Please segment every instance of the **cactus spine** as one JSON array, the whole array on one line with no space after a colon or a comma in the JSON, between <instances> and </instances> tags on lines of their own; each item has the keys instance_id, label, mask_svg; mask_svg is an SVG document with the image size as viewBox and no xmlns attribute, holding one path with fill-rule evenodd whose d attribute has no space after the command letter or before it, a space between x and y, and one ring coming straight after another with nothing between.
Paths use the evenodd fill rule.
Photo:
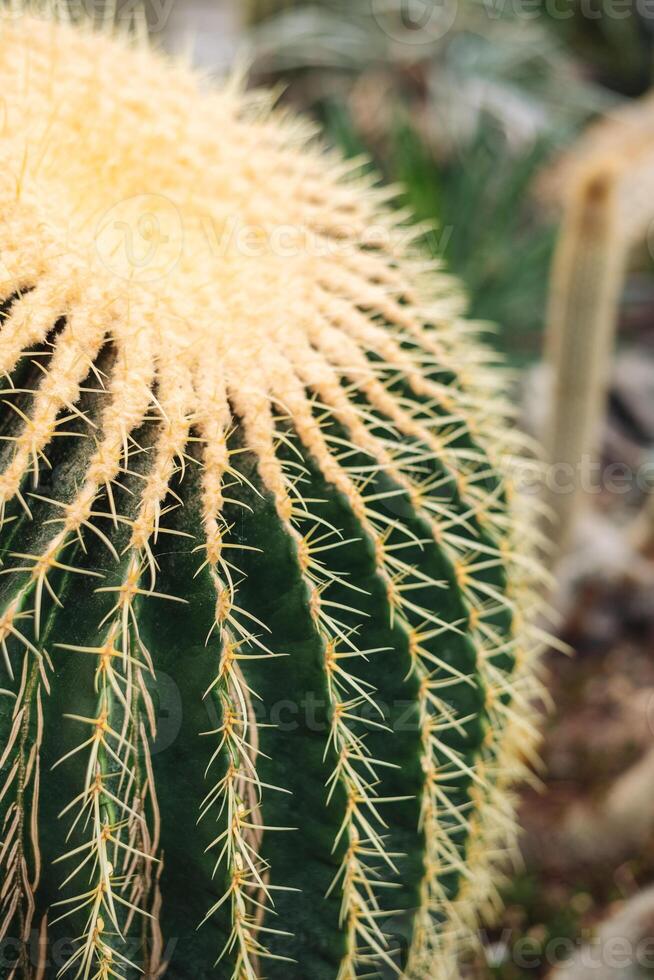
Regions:
<instances>
[{"instance_id":1,"label":"cactus spine","mask_svg":"<svg viewBox=\"0 0 654 980\"><path fill-rule=\"evenodd\" d=\"M498 371L464 319L456 286L414 244L420 233L386 207L387 193L319 146L307 125L276 110L260 95L205 89L191 71L103 31L12 13L1 23L0 374L2 378L0 640L3 652L0 927L10 978L108 977L247 978L294 976L329 980L400 974L416 978L456 976L456 950L495 895L496 868L514 838L510 784L524 772L535 742L530 707L540 635L531 623L542 587L528 507L512 489L519 439L506 421Z\"/></svg>"}]
</instances>

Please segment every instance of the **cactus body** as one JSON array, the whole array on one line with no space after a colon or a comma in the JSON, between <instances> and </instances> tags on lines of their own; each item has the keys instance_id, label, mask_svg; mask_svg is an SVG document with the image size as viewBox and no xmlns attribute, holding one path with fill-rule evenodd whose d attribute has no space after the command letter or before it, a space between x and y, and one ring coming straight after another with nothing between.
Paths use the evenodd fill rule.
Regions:
<instances>
[{"instance_id":1,"label":"cactus body","mask_svg":"<svg viewBox=\"0 0 654 980\"><path fill-rule=\"evenodd\" d=\"M415 249L410 228L387 208L383 192L317 145L308 125L276 111L263 96L207 89L191 71L105 32L7 13L0 27L0 248L1 506L0 643L4 676L0 693L3 977L79 977L268 978L445 977L456 974L455 954L480 909L493 902L494 869L514 836L509 784L522 772L534 742L529 707L539 635L528 623L537 601L538 564L531 559L533 533L509 480L516 439L505 419L495 368L463 319L456 286Z\"/></svg>"}]
</instances>

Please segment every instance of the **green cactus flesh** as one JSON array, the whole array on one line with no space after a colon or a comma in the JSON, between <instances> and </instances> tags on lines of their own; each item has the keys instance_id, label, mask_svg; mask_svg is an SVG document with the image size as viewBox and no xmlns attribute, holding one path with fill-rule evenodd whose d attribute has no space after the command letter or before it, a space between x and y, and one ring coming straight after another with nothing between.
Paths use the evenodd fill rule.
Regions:
<instances>
[{"instance_id":1,"label":"green cactus flesh","mask_svg":"<svg viewBox=\"0 0 654 980\"><path fill-rule=\"evenodd\" d=\"M462 317L455 284L422 257L405 220L386 209L380 190L319 147L304 124L281 114L259 95L203 90L191 70L89 27L7 15L0 28L0 86L7 104L0 153L0 371L3 406L0 421L0 643L2 650L0 816L2 976L19 980L55 977L271 978L450 977L478 914L493 905L498 871L515 835L510 786L527 769L534 742L531 704L540 636L532 622L542 588L529 509L513 488L518 438L505 417L501 374ZM233 217L256 226L257 253L205 234ZM165 249L157 266L121 251L126 231ZM304 246L284 253L272 240L285 217Z\"/></svg>"}]
</instances>

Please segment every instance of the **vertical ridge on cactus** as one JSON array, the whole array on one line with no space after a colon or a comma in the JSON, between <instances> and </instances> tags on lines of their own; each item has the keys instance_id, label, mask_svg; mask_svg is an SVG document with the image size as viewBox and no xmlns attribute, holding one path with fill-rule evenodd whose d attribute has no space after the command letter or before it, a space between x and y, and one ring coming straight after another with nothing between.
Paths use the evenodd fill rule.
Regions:
<instances>
[{"instance_id":1,"label":"vertical ridge on cactus","mask_svg":"<svg viewBox=\"0 0 654 980\"><path fill-rule=\"evenodd\" d=\"M0 21L0 371L3 406L0 422L0 643L3 665L0 699L0 932L9 978L77 977L272 978L288 975L335 980L399 974L414 978L457 976L456 953L495 898L498 869L515 836L511 785L528 770L536 743L531 709L541 634L534 622L544 588L529 505L512 489L521 471L520 439L506 418L502 373L464 318L457 286L419 251L421 231L388 207L389 192L321 147L309 125L230 85L217 91L187 68L112 33L6 9Z\"/></svg>"}]
</instances>

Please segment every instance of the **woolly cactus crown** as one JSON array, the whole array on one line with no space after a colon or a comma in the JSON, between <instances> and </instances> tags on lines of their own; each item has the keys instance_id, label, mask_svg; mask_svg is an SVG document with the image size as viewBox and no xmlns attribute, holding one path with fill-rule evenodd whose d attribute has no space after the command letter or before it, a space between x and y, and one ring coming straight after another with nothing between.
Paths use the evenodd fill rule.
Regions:
<instances>
[{"instance_id":1,"label":"woolly cactus crown","mask_svg":"<svg viewBox=\"0 0 654 980\"><path fill-rule=\"evenodd\" d=\"M19 978L160 976L206 978L411 976L447 977L477 909L493 901L493 869L514 835L509 783L521 773L533 739L529 715L538 631L527 624L537 602L539 570L531 555L534 533L508 478L516 446L489 353L477 343L454 284L412 244L419 233L385 206L388 193L318 144L307 124L273 109L269 99L228 88L215 92L189 69L104 32L6 11L0 25L0 366L3 406L0 421L0 631L4 676L0 698L1 931L6 975Z\"/></svg>"}]
</instances>

